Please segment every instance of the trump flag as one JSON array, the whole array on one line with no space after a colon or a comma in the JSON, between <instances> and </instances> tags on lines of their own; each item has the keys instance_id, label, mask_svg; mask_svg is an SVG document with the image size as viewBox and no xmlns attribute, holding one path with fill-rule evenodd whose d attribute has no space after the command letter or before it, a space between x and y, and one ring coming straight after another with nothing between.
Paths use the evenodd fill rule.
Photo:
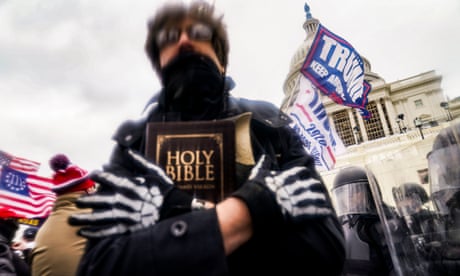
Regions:
<instances>
[{"instance_id":1,"label":"trump flag","mask_svg":"<svg viewBox=\"0 0 460 276\"><path fill-rule=\"evenodd\" d=\"M301 69L301 73L307 78L324 94L339 104L356 108L360 111L361 115L366 119L370 118L371 114L366 108L368 102L367 96L371 89L371 84L364 79L364 65L360 56L352 46L346 41L333 33L320 24L313 42Z\"/></svg>"},{"instance_id":2,"label":"trump flag","mask_svg":"<svg viewBox=\"0 0 460 276\"><path fill-rule=\"evenodd\" d=\"M52 183L52 179L30 174L15 170L9 167L2 167L0 170L0 215L3 217L30 218L43 218L48 216L53 206L56 197L55 193L51 191Z\"/></svg>"},{"instance_id":3,"label":"trump flag","mask_svg":"<svg viewBox=\"0 0 460 276\"><path fill-rule=\"evenodd\" d=\"M370 118L371 114L366 108L367 102L367 96L371 89L370 84L364 80L364 65L360 56L348 42L328 30L320 24L308 53L300 70L297 86L299 90L297 94L285 111L292 119L291 127L298 133L302 140L305 148L313 157L318 170L331 170L336 162L336 156L344 152L345 148L341 140L330 124L328 116L321 99L321 94L326 95L338 104L357 108L365 119Z\"/></svg>"}]
</instances>

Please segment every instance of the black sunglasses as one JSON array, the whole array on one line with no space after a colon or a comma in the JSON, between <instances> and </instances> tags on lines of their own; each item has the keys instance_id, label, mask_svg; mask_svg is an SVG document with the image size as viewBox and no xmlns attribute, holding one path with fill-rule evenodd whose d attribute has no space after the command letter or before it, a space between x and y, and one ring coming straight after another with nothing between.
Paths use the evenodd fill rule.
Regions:
<instances>
[{"instance_id":1,"label":"black sunglasses","mask_svg":"<svg viewBox=\"0 0 460 276\"><path fill-rule=\"evenodd\" d=\"M211 27L205 24L201 23L194 23L186 28L185 31L187 35L190 40L203 41L211 41L213 35L213 31ZM163 29L158 32L156 39L157 46L161 49L167 46L178 42L183 30L179 28L175 27L173 28Z\"/></svg>"}]
</instances>

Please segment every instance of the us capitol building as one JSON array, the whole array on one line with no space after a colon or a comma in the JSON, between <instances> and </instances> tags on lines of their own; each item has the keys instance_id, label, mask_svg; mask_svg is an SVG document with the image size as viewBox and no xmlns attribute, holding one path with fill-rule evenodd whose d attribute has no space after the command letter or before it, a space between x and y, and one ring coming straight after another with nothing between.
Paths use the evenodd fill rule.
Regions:
<instances>
[{"instance_id":1,"label":"us capitol building","mask_svg":"<svg viewBox=\"0 0 460 276\"><path fill-rule=\"evenodd\" d=\"M352 165L356 165L370 169L375 175L381 188L384 201L392 204L391 188L404 182L414 182L424 185L429 195L428 163L426 158L431 149L434 139L440 130L455 122L460 121L460 98L454 99L450 101L446 100L441 87L442 76L433 71L423 72L414 76L388 83L380 76L371 70L371 64L365 57L361 56L365 69L365 79L371 84L372 89L368 95L368 104L366 108L373 114L369 120L363 119L357 109L337 104L325 95L321 95L322 101L328 115L331 128L335 130L346 148L345 152L336 156L336 164L333 170L320 172L330 192L335 176L341 168ZM314 39L320 21L312 17L307 5L305 5L306 20L303 26L306 32L306 38L292 57L290 68L283 87L285 96L281 105L281 110L286 110L299 91L298 81L301 68Z\"/></svg>"}]
</instances>

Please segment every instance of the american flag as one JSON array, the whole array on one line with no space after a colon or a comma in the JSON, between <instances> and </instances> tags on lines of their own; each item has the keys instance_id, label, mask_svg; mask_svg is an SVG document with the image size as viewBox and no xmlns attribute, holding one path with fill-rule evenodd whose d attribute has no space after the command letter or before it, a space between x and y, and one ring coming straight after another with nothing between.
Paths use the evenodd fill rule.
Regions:
<instances>
[{"instance_id":1,"label":"american flag","mask_svg":"<svg viewBox=\"0 0 460 276\"><path fill-rule=\"evenodd\" d=\"M26 173L33 173L37 172L40 167L40 163L35 161L30 160L25 158L14 156L5 152L1 150L0 151L0 166L4 167L8 167L13 169L19 171Z\"/></svg>"},{"instance_id":2,"label":"american flag","mask_svg":"<svg viewBox=\"0 0 460 276\"><path fill-rule=\"evenodd\" d=\"M15 170L9 167L4 167L0 169L0 215L8 214L8 217L25 218L43 218L48 216L51 211L56 198L55 193L51 191L52 183L52 179L43 177L37 175L29 174Z\"/></svg>"}]
</instances>

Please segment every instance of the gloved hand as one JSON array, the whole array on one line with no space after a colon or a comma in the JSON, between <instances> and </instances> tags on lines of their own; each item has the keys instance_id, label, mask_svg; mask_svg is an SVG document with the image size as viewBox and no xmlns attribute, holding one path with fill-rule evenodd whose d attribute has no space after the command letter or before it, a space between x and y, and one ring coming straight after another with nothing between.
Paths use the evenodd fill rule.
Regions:
<instances>
[{"instance_id":1,"label":"gloved hand","mask_svg":"<svg viewBox=\"0 0 460 276\"><path fill-rule=\"evenodd\" d=\"M253 169L246 183L232 195L243 199L246 203L250 211L255 228L267 220L277 217L276 212L283 214L285 219L292 219L295 223L307 219L327 216L333 213L332 207L326 196L326 192L322 183L318 180L309 176L308 168L302 166L294 167L284 171L273 171L269 170L271 161L267 156L263 155Z\"/></svg>"},{"instance_id":2,"label":"gloved hand","mask_svg":"<svg viewBox=\"0 0 460 276\"><path fill-rule=\"evenodd\" d=\"M284 215L292 218L295 220L302 220L306 218L311 218L327 216L333 213L331 206L326 197L323 185L319 180L313 178L303 179L288 178L295 174L298 175L305 171L306 167L296 167L284 172L273 176L273 178L266 178L266 184L274 194L275 193L277 202L281 207Z\"/></svg>"},{"instance_id":3,"label":"gloved hand","mask_svg":"<svg viewBox=\"0 0 460 276\"><path fill-rule=\"evenodd\" d=\"M79 208L92 208L92 213L73 214L69 219L69 224L77 226L84 226L79 230L79 234L88 238L98 238L135 231L148 227L154 224L159 220L160 214L160 210L164 202L164 198L174 189L173 182L160 167L150 162L140 155L128 149L125 158L129 158L131 163L141 173L138 177L128 176L122 172L120 174L104 171L98 171L91 173L90 178L100 184L101 189L97 192L93 194L79 198L76 203Z\"/></svg>"}]
</instances>

